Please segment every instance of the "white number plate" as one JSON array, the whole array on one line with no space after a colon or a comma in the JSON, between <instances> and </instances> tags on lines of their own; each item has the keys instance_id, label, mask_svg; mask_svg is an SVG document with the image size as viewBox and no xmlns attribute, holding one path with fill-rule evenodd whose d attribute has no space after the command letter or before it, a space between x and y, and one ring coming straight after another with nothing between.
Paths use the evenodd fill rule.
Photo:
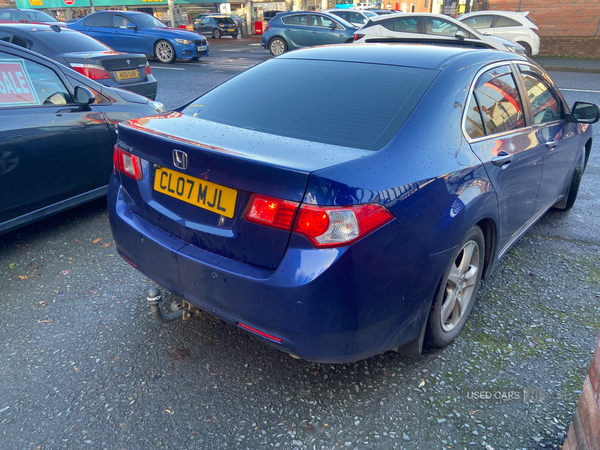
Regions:
<instances>
[{"instance_id":1,"label":"white number plate","mask_svg":"<svg viewBox=\"0 0 600 450\"><path fill-rule=\"evenodd\" d=\"M205 51L207 48L207 46L198 46L197 49L199 51Z\"/></svg>"}]
</instances>

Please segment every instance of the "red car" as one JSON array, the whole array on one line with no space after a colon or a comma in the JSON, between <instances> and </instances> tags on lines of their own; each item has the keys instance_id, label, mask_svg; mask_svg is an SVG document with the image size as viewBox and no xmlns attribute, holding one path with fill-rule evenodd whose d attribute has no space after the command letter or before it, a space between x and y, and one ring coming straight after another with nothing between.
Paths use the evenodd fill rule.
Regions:
<instances>
[{"instance_id":1,"label":"red car","mask_svg":"<svg viewBox=\"0 0 600 450\"><path fill-rule=\"evenodd\" d=\"M38 24L55 25L62 27L66 27L65 23L57 20L43 11L31 9L2 9L0 12L0 22L14 22Z\"/></svg>"}]
</instances>

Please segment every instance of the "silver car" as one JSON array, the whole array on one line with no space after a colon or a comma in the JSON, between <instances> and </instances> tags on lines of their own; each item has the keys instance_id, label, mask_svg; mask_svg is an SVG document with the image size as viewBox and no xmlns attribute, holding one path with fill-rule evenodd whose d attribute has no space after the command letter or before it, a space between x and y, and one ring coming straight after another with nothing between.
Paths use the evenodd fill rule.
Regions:
<instances>
[{"instance_id":1,"label":"silver car","mask_svg":"<svg viewBox=\"0 0 600 450\"><path fill-rule=\"evenodd\" d=\"M444 44L448 43L473 47L489 48L521 54L525 54L526 50L520 45L503 38L484 35L470 28L464 24L448 16L428 13L416 13L384 15L372 18L360 29L354 33L354 43L385 42L406 42L417 43L422 42Z\"/></svg>"},{"instance_id":2,"label":"silver car","mask_svg":"<svg viewBox=\"0 0 600 450\"><path fill-rule=\"evenodd\" d=\"M459 17L457 20L485 35L498 36L519 44L525 48L528 56L534 56L539 53L540 41L538 28L528 16L529 12L497 11L479 11L465 14Z\"/></svg>"}]
</instances>

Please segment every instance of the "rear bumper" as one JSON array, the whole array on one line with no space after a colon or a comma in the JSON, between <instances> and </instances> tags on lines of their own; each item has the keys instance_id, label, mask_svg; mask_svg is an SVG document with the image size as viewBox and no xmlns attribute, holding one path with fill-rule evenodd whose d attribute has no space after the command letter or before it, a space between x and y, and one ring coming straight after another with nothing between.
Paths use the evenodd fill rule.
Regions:
<instances>
[{"instance_id":1,"label":"rear bumper","mask_svg":"<svg viewBox=\"0 0 600 450\"><path fill-rule=\"evenodd\" d=\"M148 98L151 100L155 100L157 93L157 80L152 77L151 76L151 80L144 82L132 84L122 84L120 85L115 83L112 87L116 87L130 91Z\"/></svg>"},{"instance_id":2,"label":"rear bumper","mask_svg":"<svg viewBox=\"0 0 600 450\"><path fill-rule=\"evenodd\" d=\"M302 236L292 235L286 254L276 270L256 268L191 246L170 236L142 220L127 208L124 199L125 193L113 175L110 185L108 198L110 223L118 251L149 278L202 309L236 326L241 323L281 339L281 344L257 335L261 340L306 360L316 362L341 363L360 360L383 352L416 339L427 316L438 281L446 264L447 254L428 255L399 221L393 221L350 247L315 250Z\"/></svg>"}]
</instances>

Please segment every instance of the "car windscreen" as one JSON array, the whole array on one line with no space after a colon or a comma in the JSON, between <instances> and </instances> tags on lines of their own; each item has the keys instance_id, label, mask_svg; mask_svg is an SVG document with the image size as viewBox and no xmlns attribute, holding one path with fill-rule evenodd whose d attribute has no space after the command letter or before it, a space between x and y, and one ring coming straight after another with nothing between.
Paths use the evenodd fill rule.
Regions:
<instances>
[{"instance_id":1,"label":"car windscreen","mask_svg":"<svg viewBox=\"0 0 600 450\"><path fill-rule=\"evenodd\" d=\"M21 10L22 13L30 20L34 22L55 22L58 21L51 16L41 11Z\"/></svg>"},{"instance_id":2,"label":"car windscreen","mask_svg":"<svg viewBox=\"0 0 600 450\"><path fill-rule=\"evenodd\" d=\"M111 51L111 49L103 44L88 36L77 32L62 31L58 32L49 29L42 31L37 31L31 35L52 49L58 54L74 52L105 51ZM36 46L34 41L31 50L36 51Z\"/></svg>"},{"instance_id":3,"label":"car windscreen","mask_svg":"<svg viewBox=\"0 0 600 450\"><path fill-rule=\"evenodd\" d=\"M380 64L280 58L268 61L239 75L196 100L183 109L183 114L219 123L281 136L323 143L372 150L380 150L395 136L438 73L434 70ZM376 81L356 86L356 79Z\"/></svg>"},{"instance_id":4,"label":"car windscreen","mask_svg":"<svg viewBox=\"0 0 600 450\"><path fill-rule=\"evenodd\" d=\"M137 24L143 28L168 28L164 24L152 16L148 14L135 14L130 17L137 23Z\"/></svg>"}]
</instances>

